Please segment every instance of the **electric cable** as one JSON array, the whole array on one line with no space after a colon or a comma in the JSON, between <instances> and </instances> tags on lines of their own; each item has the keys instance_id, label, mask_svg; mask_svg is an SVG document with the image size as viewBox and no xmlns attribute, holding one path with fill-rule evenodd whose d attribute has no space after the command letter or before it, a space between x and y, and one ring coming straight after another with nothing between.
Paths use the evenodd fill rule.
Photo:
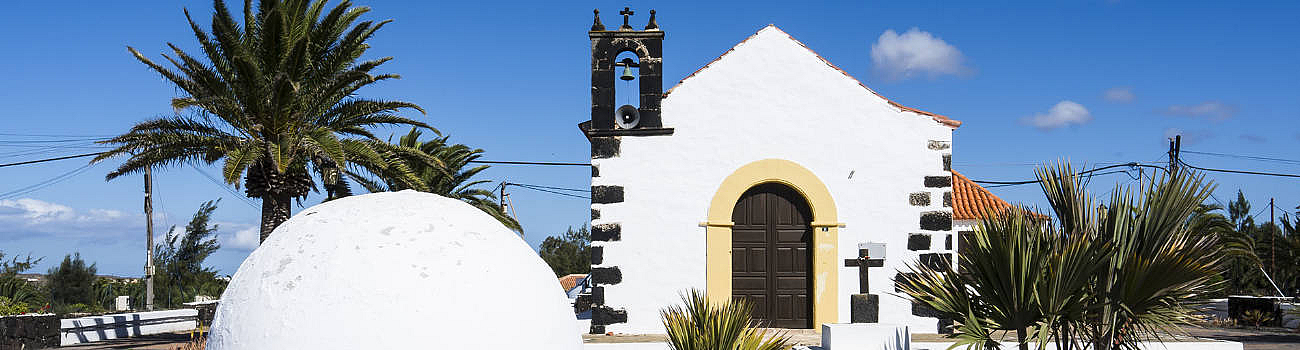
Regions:
<instances>
[{"instance_id":1,"label":"electric cable","mask_svg":"<svg viewBox=\"0 0 1300 350\"><path fill-rule=\"evenodd\" d=\"M539 165L562 166L592 166L588 163L555 162L540 162L518 161L502 161L480 160L472 160L466 162L473 163L495 164L518 165Z\"/></svg>"},{"instance_id":2,"label":"electric cable","mask_svg":"<svg viewBox=\"0 0 1300 350\"><path fill-rule=\"evenodd\" d=\"M94 166L95 164L88 163L79 167L51 178L39 182L35 184L0 194L0 200L16 198L16 197L32 193L66 180L82 173Z\"/></svg>"},{"instance_id":3,"label":"electric cable","mask_svg":"<svg viewBox=\"0 0 1300 350\"><path fill-rule=\"evenodd\" d=\"M586 196L577 195L569 193L561 192L539 187L533 187L532 185L512 183L505 183L506 186L515 186L533 190L537 191L550 193L563 196L578 198L586 199L590 199L590 197ZM568 190L574 190L572 189L565 189Z\"/></svg>"},{"instance_id":4,"label":"electric cable","mask_svg":"<svg viewBox=\"0 0 1300 350\"><path fill-rule=\"evenodd\" d=\"M556 187L532 184L508 183L514 185L530 186L543 188L556 190L571 191L576 192L589 193L591 189L579 189Z\"/></svg>"},{"instance_id":5,"label":"electric cable","mask_svg":"<svg viewBox=\"0 0 1300 350\"><path fill-rule=\"evenodd\" d=\"M1232 173L1252 175L1274 176L1279 177L1289 177L1300 178L1300 174L1294 174L1274 173L1253 171L1241 170L1222 169L1198 167L1187 163L1179 159L1178 163L1184 166L1194 169L1205 171L1215 172Z\"/></svg>"},{"instance_id":6,"label":"electric cable","mask_svg":"<svg viewBox=\"0 0 1300 350\"><path fill-rule=\"evenodd\" d=\"M1269 157L1255 156L1242 155L1222 153L1182 150L1180 152L1184 153L1206 155L1224 157L1262 161L1266 161L1296 164L1300 164L1300 160L1289 159Z\"/></svg>"},{"instance_id":7,"label":"electric cable","mask_svg":"<svg viewBox=\"0 0 1300 350\"><path fill-rule=\"evenodd\" d=\"M0 167L7 167L21 165L32 164L53 161L85 157L101 155L108 152L94 152L96 153L91 153L75 155L52 158L20 162L14 163L4 164L0 164Z\"/></svg>"},{"instance_id":8,"label":"electric cable","mask_svg":"<svg viewBox=\"0 0 1300 350\"><path fill-rule=\"evenodd\" d=\"M1103 170L1121 167L1146 167L1164 170L1164 168L1152 165L1134 162L1126 163L1106 166L1080 172L1075 174L1076 176L1080 175L1084 175ZM999 185L1019 185L1037 183L1041 181L1037 180L1015 181L999 181L977 180L971 180L974 182L982 184ZM1004 186L995 186L999 188Z\"/></svg>"},{"instance_id":9,"label":"electric cable","mask_svg":"<svg viewBox=\"0 0 1300 350\"><path fill-rule=\"evenodd\" d=\"M211 175L203 171L191 162L186 162L189 166L210 182L216 185L232 195L252 208L257 209L259 208L246 196L241 194L230 188L230 186L218 180Z\"/></svg>"},{"instance_id":10,"label":"electric cable","mask_svg":"<svg viewBox=\"0 0 1300 350\"><path fill-rule=\"evenodd\" d=\"M64 138L73 137L89 138L104 139L110 138L116 135L78 135L56 134L32 134L10 133L0 133L0 136L7 136L30 137L60 137Z\"/></svg>"}]
</instances>

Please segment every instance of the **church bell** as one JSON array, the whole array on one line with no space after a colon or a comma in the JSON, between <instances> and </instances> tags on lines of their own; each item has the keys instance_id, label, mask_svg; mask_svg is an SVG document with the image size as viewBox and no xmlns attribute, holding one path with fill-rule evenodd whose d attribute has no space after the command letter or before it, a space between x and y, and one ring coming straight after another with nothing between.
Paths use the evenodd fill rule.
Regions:
<instances>
[{"instance_id":1,"label":"church bell","mask_svg":"<svg viewBox=\"0 0 1300 350\"><path fill-rule=\"evenodd\" d=\"M621 80L628 81L634 80L636 78L632 71L631 71L629 66L624 66L623 74L620 77Z\"/></svg>"}]
</instances>

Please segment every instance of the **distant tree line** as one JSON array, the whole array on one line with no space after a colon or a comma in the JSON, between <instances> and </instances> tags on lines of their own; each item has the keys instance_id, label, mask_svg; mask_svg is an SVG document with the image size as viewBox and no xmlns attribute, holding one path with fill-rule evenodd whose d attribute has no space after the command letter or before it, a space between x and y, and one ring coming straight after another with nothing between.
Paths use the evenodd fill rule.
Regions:
<instances>
[{"instance_id":1,"label":"distant tree line","mask_svg":"<svg viewBox=\"0 0 1300 350\"><path fill-rule=\"evenodd\" d=\"M591 271L590 236L588 226L584 225L576 229L569 227L563 235L547 237L539 247L539 254L542 258L553 270L557 277L572 274L585 274Z\"/></svg>"},{"instance_id":2,"label":"distant tree line","mask_svg":"<svg viewBox=\"0 0 1300 350\"><path fill-rule=\"evenodd\" d=\"M1251 215L1258 211L1245 197L1243 191L1238 191L1237 198L1228 203L1226 218L1221 213L1207 225L1206 231L1220 235L1225 243L1225 251L1233 252L1223 263L1224 295L1252 295L1277 296L1279 288L1285 296L1300 296L1300 218L1284 212L1271 223L1265 218L1257 218ZM1221 206L1211 204L1204 207L1211 211L1221 211Z\"/></svg>"},{"instance_id":3,"label":"distant tree line","mask_svg":"<svg viewBox=\"0 0 1300 350\"><path fill-rule=\"evenodd\" d=\"M87 262L77 253L66 255L60 264L48 269L44 285L33 284L18 276L42 259L27 257L4 260L4 252L0 252L0 293L0 315L46 312L61 314L78 313L102 313L115 310L117 296L130 296L132 310L145 309L145 284L141 279L124 279L97 276L97 264ZM211 268L203 266L203 262L220 247L216 239L217 226L209 223L212 212L217 209L217 201L209 201L202 204L182 232L172 226L162 243L156 244L154 252L155 271L155 307L163 309L180 307L183 303L194 301L196 296L219 297L228 283Z\"/></svg>"}]
</instances>

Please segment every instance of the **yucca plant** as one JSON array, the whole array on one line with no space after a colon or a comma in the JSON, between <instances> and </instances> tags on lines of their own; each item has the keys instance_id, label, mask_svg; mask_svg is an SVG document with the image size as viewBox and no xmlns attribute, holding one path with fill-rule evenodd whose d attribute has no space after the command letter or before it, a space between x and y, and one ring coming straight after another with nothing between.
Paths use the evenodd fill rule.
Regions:
<instances>
[{"instance_id":1,"label":"yucca plant","mask_svg":"<svg viewBox=\"0 0 1300 350\"><path fill-rule=\"evenodd\" d=\"M667 332L670 347L675 350L777 350L786 349L791 346L789 337L783 332L775 332L760 328L752 318L752 306L743 300L732 300L721 303L711 303L699 290L692 290L681 296L682 305L671 306L661 311L661 317Z\"/></svg>"},{"instance_id":2,"label":"yucca plant","mask_svg":"<svg viewBox=\"0 0 1300 350\"><path fill-rule=\"evenodd\" d=\"M411 102L359 98L356 91L379 82L398 78L397 74L374 74L375 69L393 58L360 59L370 47L367 41L388 22L358 21L370 9L342 1L330 10L324 0L260 0L255 7L251 0L243 1L243 24L238 23L223 1L215 0L210 34L185 13L201 52L195 55L169 44L168 66L160 65L129 46L134 57L174 85L181 95L170 100L176 115L141 122L122 135L101 142L116 147L95 158L92 163L122 156L130 157L106 176L106 180L152 168L183 165L199 161L211 164L224 159L222 175L227 183L239 188L241 177L248 196L262 199L261 237L264 241L275 228L290 217L292 199L305 197L314 187L317 175L330 192L346 184L339 174L345 168L383 169L388 175L416 186L423 186L402 166L389 164L381 154L406 152L376 138L367 128L394 125L429 126L424 123L397 115L402 110L424 111Z\"/></svg>"},{"instance_id":3,"label":"yucca plant","mask_svg":"<svg viewBox=\"0 0 1300 350\"><path fill-rule=\"evenodd\" d=\"M989 335L992 330L1016 331L1020 349L1027 349L1031 341L1043 346L1054 341L1058 349L1087 348L1102 350L1117 348L1133 349L1142 341L1157 340L1192 320L1193 307L1220 286L1212 280L1217 274L1221 255L1217 235L1193 231L1195 220L1190 220L1213 188L1198 175L1186 172L1158 179L1135 195L1128 187L1117 187L1105 204L1096 203L1086 189L1086 179L1067 164L1037 169L1037 176L1057 220L1054 226L1025 210L1013 209L984 216L971 239L971 247L961 252L959 263L961 273L923 266L910 268L916 277L901 281L901 289L914 300L930 306L960 323L955 334L961 346L991 348L998 345Z\"/></svg>"},{"instance_id":4,"label":"yucca plant","mask_svg":"<svg viewBox=\"0 0 1300 350\"><path fill-rule=\"evenodd\" d=\"M1273 316L1269 313L1265 311L1256 309L1247 310L1242 313L1241 322L1254 327L1259 328L1273 321Z\"/></svg>"}]
</instances>

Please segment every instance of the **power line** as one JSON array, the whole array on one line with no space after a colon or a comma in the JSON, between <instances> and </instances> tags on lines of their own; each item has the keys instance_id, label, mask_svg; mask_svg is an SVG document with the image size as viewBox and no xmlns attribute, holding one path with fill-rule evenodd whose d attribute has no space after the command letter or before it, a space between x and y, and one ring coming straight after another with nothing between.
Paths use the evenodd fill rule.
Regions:
<instances>
[{"instance_id":1,"label":"power line","mask_svg":"<svg viewBox=\"0 0 1300 350\"><path fill-rule=\"evenodd\" d=\"M10 133L0 133L0 136L7 136L30 137L73 137L96 138L100 138L100 139L113 137L115 135L78 135L56 134L32 134Z\"/></svg>"},{"instance_id":2,"label":"power line","mask_svg":"<svg viewBox=\"0 0 1300 350\"><path fill-rule=\"evenodd\" d=\"M576 192L589 193L591 189L579 189L556 187L548 186L531 184L511 183L507 183L511 185L516 185L537 187L556 190L571 191Z\"/></svg>"},{"instance_id":3,"label":"power line","mask_svg":"<svg viewBox=\"0 0 1300 350\"><path fill-rule=\"evenodd\" d=\"M557 162L540 162L518 161L501 161L479 160L472 160L468 163L502 164L515 165L539 165L562 166L591 166L591 163L579 163Z\"/></svg>"},{"instance_id":4,"label":"power line","mask_svg":"<svg viewBox=\"0 0 1300 350\"><path fill-rule=\"evenodd\" d=\"M1197 154L1215 156L1262 161L1268 161L1295 164L1300 164L1300 160L1289 159L1268 157L1256 156L1241 155L1221 153L1208 152L1188 151L1184 150L1185 153Z\"/></svg>"},{"instance_id":5,"label":"power line","mask_svg":"<svg viewBox=\"0 0 1300 350\"><path fill-rule=\"evenodd\" d=\"M533 190L543 192L564 196L585 199L591 199L587 196L576 195L574 194L556 191L545 188L539 187L534 187L534 185L511 183L504 183L505 186L515 186ZM565 190L575 190L573 189L562 189Z\"/></svg>"},{"instance_id":6,"label":"power line","mask_svg":"<svg viewBox=\"0 0 1300 350\"><path fill-rule=\"evenodd\" d=\"M35 184L4 193L0 193L0 199L9 199L35 192L71 178L91 168L94 164L89 163L49 179L41 181Z\"/></svg>"},{"instance_id":7,"label":"power line","mask_svg":"<svg viewBox=\"0 0 1300 350\"><path fill-rule=\"evenodd\" d=\"M189 166L210 182L216 185L251 207L251 208L258 209L256 205L244 195L238 193L232 189L226 184L219 181L214 177L200 169L191 162L186 162Z\"/></svg>"},{"instance_id":8,"label":"power line","mask_svg":"<svg viewBox=\"0 0 1300 350\"><path fill-rule=\"evenodd\" d=\"M1240 170L1205 168L1192 165L1180 160L1179 163L1184 166L1194 169L1205 171L1218 172L1257 175L1300 178L1300 174L1292 174L1274 173Z\"/></svg>"},{"instance_id":9,"label":"power line","mask_svg":"<svg viewBox=\"0 0 1300 350\"><path fill-rule=\"evenodd\" d=\"M1164 170L1164 168L1156 166L1134 162L1106 166L1080 172L1075 174L1076 176L1080 175L1084 175L1103 170L1120 167L1146 167ZM1014 185L1021 185L1026 184L1039 183L1039 180L1013 181L998 181L976 180L971 181L982 184L1001 185L1007 186ZM1116 171L1104 174L1096 174L1099 175L1103 175L1117 173ZM1002 186L989 186L992 187L1004 187Z\"/></svg>"},{"instance_id":10,"label":"power line","mask_svg":"<svg viewBox=\"0 0 1300 350\"><path fill-rule=\"evenodd\" d=\"M28 161L14 163L4 164L0 164L0 167L5 167L38 163L61 160L93 156L101 155L108 152L94 152L96 153L91 153L76 155L60 157L44 159Z\"/></svg>"},{"instance_id":11,"label":"power line","mask_svg":"<svg viewBox=\"0 0 1300 350\"><path fill-rule=\"evenodd\" d=\"M60 143L83 142L94 142L106 140L107 139L63 139L61 140L0 140L0 144L23 144Z\"/></svg>"}]
</instances>

